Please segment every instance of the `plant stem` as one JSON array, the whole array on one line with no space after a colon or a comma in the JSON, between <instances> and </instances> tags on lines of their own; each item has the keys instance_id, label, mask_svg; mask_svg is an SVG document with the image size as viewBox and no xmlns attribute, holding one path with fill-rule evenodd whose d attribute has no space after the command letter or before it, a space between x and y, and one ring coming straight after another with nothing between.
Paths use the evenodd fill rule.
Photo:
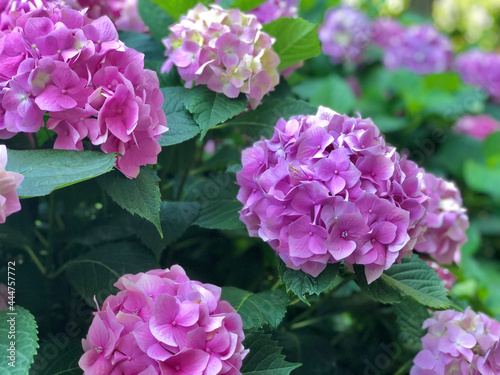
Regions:
<instances>
[{"instance_id":1,"label":"plant stem","mask_svg":"<svg viewBox=\"0 0 500 375\"><path fill-rule=\"evenodd\" d=\"M395 374L396 375L400 375L407 374L409 369L411 366L413 362L413 360L410 360L407 362L401 367L398 370Z\"/></svg>"},{"instance_id":2,"label":"plant stem","mask_svg":"<svg viewBox=\"0 0 500 375\"><path fill-rule=\"evenodd\" d=\"M46 275L47 271L45 267L40 260L33 250L27 245L25 245L24 248L27 251L31 258L38 268L43 275Z\"/></svg>"}]
</instances>

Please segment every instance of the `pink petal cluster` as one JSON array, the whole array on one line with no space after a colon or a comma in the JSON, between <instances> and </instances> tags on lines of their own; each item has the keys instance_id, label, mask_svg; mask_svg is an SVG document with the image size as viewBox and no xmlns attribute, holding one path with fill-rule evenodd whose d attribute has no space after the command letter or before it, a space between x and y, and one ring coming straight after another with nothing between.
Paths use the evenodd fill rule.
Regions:
<instances>
[{"instance_id":1,"label":"pink petal cluster","mask_svg":"<svg viewBox=\"0 0 500 375\"><path fill-rule=\"evenodd\" d=\"M106 298L101 311L97 311L86 338L82 342L85 353L78 362L85 375L131 374L148 375L182 375L214 375L219 374L234 375L241 374L239 370L248 351L243 348L242 343L244 336L241 317L228 302L220 300L221 291L219 287L189 279L182 267L175 265L168 269L150 271L133 275L129 274L123 275L114 285L121 291Z\"/></svg>"},{"instance_id":2,"label":"pink petal cluster","mask_svg":"<svg viewBox=\"0 0 500 375\"><path fill-rule=\"evenodd\" d=\"M21 207L17 191L16 190L20 185L24 178L24 175L14 172L6 171L7 159L7 149L5 145L0 145L0 224L5 223L6 217L15 212L20 211Z\"/></svg>"},{"instance_id":3,"label":"pink petal cluster","mask_svg":"<svg viewBox=\"0 0 500 375\"><path fill-rule=\"evenodd\" d=\"M428 208L426 216L422 221L423 230L420 236L419 240L415 246L415 250L427 254L440 264L450 264L454 262L458 264L461 257L460 248L467 241L466 230L469 226L469 219L464 208L461 195L454 183L439 178L432 174L421 170L423 175L421 188L423 193L428 196Z\"/></svg>"},{"instance_id":4,"label":"pink petal cluster","mask_svg":"<svg viewBox=\"0 0 500 375\"><path fill-rule=\"evenodd\" d=\"M267 33L261 31L262 26L257 20L255 16L247 15L236 9L225 10L215 4L209 9L200 3L185 15L181 17L180 21L170 27L170 35L163 39L166 50L167 59L162 67L162 72L169 72L175 64L182 79L186 81L186 88L201 84L207 85L209 89L235 99L241 93L245 93L249 100L250 105L254 108L258 105L265 94L273 90L279 82L279 75L277 69L280 62L279 58L272 48L274 41Z\"/></svg>"},{"instance_id":5,"label":"pink petal cluster","mask_svg":"<svg viewBox=\"0 0 500 375\"><path fill-rule=\"evenodd\" d=\"M372 42L377 45L383 48L388 48L401 43L405 32L404 26L394 19L390 18L385 18L381 17L373 21L372 30Z\"/></svg>"},{"instance_id":6,"label":"pink petal cluster","mask_svg":"<svg viewBox=\"0 0 500 375\"><path fill-rule=\"evenodd\" d=\"M47 127L58 134L54 147L60 149L81 150L83 138L89 138L91 143L100 147L105 153L118 153L117 168L130 178L137 177L141 166L156 163L157 155L161 150L158 141L162 133L166 131L166 117L162 110L163 98L156 73L144 68L144 55L125 46L119 39L115 26L106 16L93 21L80 12L50 3L40 9L16 13L11 22L16 27L0 32L0 63L2 67L0 74L0 138L7 138L19 132L37 132L44 124L44 115L48 113Z\"/></svg>"},{"instance_id":7,"label":"pink petal cluster","mask_svg":"<svg viewBox=\"0 0 500 375\"><path fill-rule=\"evenodd\" d=\"M280 18L298 18L298 0L267 0L258 6L258 7L247 12L247 14L255 15L259 23L265 24L271 22Z\"/></svg>"},{"instance_id":8,"label":"pink petal cluster","mask_svg":"<svg viewBox=\"0 0 500 375\"><path fill-rule=\"evenodd\" d=\"M434 269L434 271L439 277L443 282L443 286L444 285L446 289L450 290L456 282L456 277L449 269L442 267L438 264L437 263L432 261L428 261L427 264Z\"/></svg>"},{"instance_id":9,"label":"pink petal cluster","mask_svg":"<svg viewBox=\"0 0 500 375\"><path fill-rule=\"evenodd\" d=\"M423 328L428 329L428 333L422 338L423 350L418 353L414 359L414 364L409 375L440 375L444 374L477 375L496 375L500 373L500 323L482 313L476 313L468 307L463 313L452 310L440 311L435 312L432 318L427 319L423 324Z\"/></svg>"},{"instance_id":10,"label":"pink petal cluster","mask_svg":"<svg viewBox=\"0 0 500 375\"><path fill-rule=\"evenodd\" d=\"M500 131L500 123L494 118L488 115L481 114L483 115L465 115L458 119L457 123L453 126L453 131L458 134L465 134L471 137L479 140L483 140L491 134L495 132Z\"/></svg>"},{"instance_id":11,"label":"pink petal cluster","mask_svg":"<svg viewBox=\"0 0 500 375\"><path fill-rule=\"evenodd\" d=\"M96 19L103 16L106 16L114 20L117 29L125 31L146 32L149 30L142 20L138 11L138 0L73 0L78 2L80 7L88 8L87 14L91 18Z\"/></svg>"},{"instance_id":12,"label":"pink petal cluster","mask_svg":"<svg viewBox=\"0 0 500 375\"><path fill-rule=\"evenodd\" d=\"M4 311L8 309L8 289L6 285L2 283L0 283L0 311Z\"/></svg>"},{"instance_id":13,"label":"pink petal cluster","mask_svg":"<svg viewBox=\"0 0 500 375\"><path fill-rule=\"evenodd\" d=\"M329 56L332 64L339 64L344 61L359 63L361 62L362 54L371 41L372 33L372 27L369 18L360 11L350 7L343 6L341 7L331 8L326 12L323 24L319 27L318 32L319 39L322 44L322 50L325 55Z\"/></svg>"},{"instance_id":14,"label":"pink petal cluster","mask_svg":"<svg viewBox=\"0 0 500 375\"><path fill-rule=\"evenodd\" d=\"M500 55L496 53L489 53L479 50L472 50L461 54L455 59L455 69L461 76L465 83L483 88L494 100L500 100Z\"/></svg>"},{"instance_id":15,"label":"pink petal cluster","mask_svg":"<svg viewBox=\"0 0 500 375\"><path fill-rule=\"evenodd\" d=\"M340 115L329 109L321 107L315 116L294 116L287 121L282 118L278 121L272 138L260 140L242 153L242 170L236 175L240 188L237 198L244 205L239 217L246 225L251 236L259 236L275 250L288 267L301 270L314 276L322 272L328 263L365 264L365 273L369 283L376 279L395 262L411 251L422 229L420 223L426 211L426 196L421 192L419 171L416 164L399 155L393 147L387 146L378 128L370 119L354 118Z\"/></svg>"},{"instance_id":16,"label":"pink petal cluster","mask_svg":"<svg viewBox=\"0 0 500 375\"><path fill-rule=\"evenodd\" d=\"M383 62L385 67L390 70L394 70L402 68L420 74L439 73L448 70L451 66L453 55L452 45L450 41L447 37L440 33L431 24L419 24L410 26L384 50Z\"/></svg>"}]
</instances>

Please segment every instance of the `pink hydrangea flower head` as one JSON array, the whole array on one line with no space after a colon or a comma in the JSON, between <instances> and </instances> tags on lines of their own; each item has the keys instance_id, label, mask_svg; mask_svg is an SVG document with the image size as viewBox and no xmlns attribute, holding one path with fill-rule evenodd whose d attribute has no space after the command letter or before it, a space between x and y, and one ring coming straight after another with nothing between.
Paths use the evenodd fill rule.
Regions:
<instances>
[{"instance_id":1,"label":"pink hydrangea flower head","mask_svg":"<svg viewBox=\"0 0 500 375\"><path fill-rule=\"evenodd\" d=\"M181 17L180 21L170 27L171 34L162 40L166 48L165 54L167 58L162 68L162 72L169 72L175 64L181 77L185 82L186 87L202 84L207 85L209 89L221 93L231 98L236 98L240 93L244 93L248 97L250 105L254 108L259 104L263 96L274 89L279 82L279 75L277 69L280 62L277 54L273 51L272 46L274 39L262 31L262 26L253 15L247 15L236 9L225 10L215 4L208 8L200 4Z\"/></svg>"},{"instance_id":2,"label":"pink hydrangea flower head","mask_svg":"<svg viewBox=\"0 0 500 375\"><path fill-rule=\"evenodd\" d=\"M431 24L421 24L408 27L403 33L401 37L384 50L383 62L385 67L390 70L394 70L402 68L421 74L439 73L448 70L451 66L453 55L451 43L448 38L440 33Z\"/></svg>"},{"instance_id":3,"label":"pink hydrangea flower head","mask_svg":"<svg viewBox=\"0 0 500 375\"><path fill-rule=\"evenodd\" d=\"M167 130L165 115L161 108L163 101L156 73L144 69L144 55L125 46L118 38L118 33L110 18L104 17L93 20L87 17L84 12L62 7L55 3L42 3L37 10L23 9L9 14L12 23L17 26L0 34L0 63L7 68L0 73L0 138L8 138L19 132L36 132L44 125L43 116L48 115L47 127L57 133L54 148L77 150L82 150L86 139L106 152L121 154L117 158L117 167L129 178L137 177L141 166L156 163L157 155L161 149L158 143L161 134Z\"/></svg>"},{"instance_id":4,"label":"pink hydrangea flower head","mask_svg":"<svg viewBox=\"0 0 500 375\"><path fill-rule=\"evenodd\" d=\"M259 236L275 250L288 267L302 270L316 277L329 263L344 262L348 264L363 264L369 283L378 278L382 272L411 251L421 231L420 223L425 213L427 201L419 186L421 177L415 164L399 156L394 148L387 146L378 128L370 119L354 118L340 115L329 109L321 107L315 116L294 116L287 121L282 118L278 121L272 138L260 140L242 153L242 170L236 175L240 189L237 197L244 205L239 217L246 225L251 236Z\"/></svg>"},{"instance_id":5,"label":"pink hydrangea flower head","mask_svg":"<svg viewBox=\"0 0 500 375\"><path fill-rule=\"evenodd\" d=\"M7 149L5 145L0 145L0 224L5 223L6 217L18 211L20 211L21 207L17 191L16 190L20 185L24 178L24 175L14 172L6 171L7 160L8 158L7 153Z\"/></svg>"},{"instance_id":6,"label":"pink hydrangea flower head","mask_svg":"<svg viewBox=\"0 0 500 375\"><path fill-rule=\"evenodd\" d=\"M322 45L322 50L325 55L329 56L332 64L339 64L343 61L358 63L361 62L362 54L365 49L371 41L372 31L370 20L360 11L350 7L342 6L343 7L330 8L326 13L323 23L318 30L318 35Z\"/></svg>"},{"instance_id":7,"label":"pink hydrangea flower head","mask_svg":"<svg viewBox=\"0 0 500 375\"><path fill-rule=\"evenodd\" d=\"M469 374L480 375L494 375L500 373L500 362L498 358L500 334L500 323L482 313L476 313L468 307L463 313L454 310L436 311L433 316L424 322L423 328L428 329L428 333L421 339L423 348L414 359L414 364L409 375Z\"/></svg>"},{"instance_id":8,"label":"pink hydrangea flower head","mask_svg":"<svg viewBox=\"0 0 500 375\"><path fill-rule=\"evenodd\" d=\"M465 115L458 119L457 123L453 126L453 131L458 134L465 134L471 137L479 140L483 140L491 134L495 132L500 131L500 123L494 118L488 115Z\"/></svg>"},{"instance_id":9,"label":"pink hydrangea flower head","mask_svg":"<svg viewBox=\"0 0 500 375\"><path fill-rule=\"evenodd\" d=\"M484 90L496 101L500 100L500 55L496 53L489 53L479 50L470 50L457 56L454 63L455 70L459 73L465 83L482 88Z\"/></svg>"},{"instance_id":10,"label":"pink hydrangea flower head","mask_svg":"<svg viewBox=\"0 0 500 375\"><path fill-rule=\"evenodd\" d=\"M423 230L417 243L414 250L427 254L439 264L450 264L454 262L458 264L461 258L460 251L461 246L467 241L466 230L469 226L469 220L462 202L462 198L460 192L454 184L425 171L421 170L422 176L422 192L428 196L428 208L427 213L422 222Z\"/></svg>"},{"instance_id":11,"label":"pink hydrangea flower head","mask_svg":"<svg viewBox=\"0 0 500 375\"><path fill-rule=\"evenodd\" d=\"M374 20L372 27L372 42L382 48L388 48L394 45L396 45L402 42L403 36L405 30L404 26L400 24L397 20L390 18L385 18L381 17Z\"/></svg>"},{"instance_id":12,"label":"pink hydrangea flower head","mask_svg":"<svg viewBox=\"0 0 500 375\"><path fill-rule=\"evenodd\" d=\"M8 309L8 289L6 285L2 283L0 283L0 311L4 311Z\"/></svg>"},{"instance_id":13,"label":"pink hydrangea flower head","mask_svg":"<svg viewBox=\"0 0 500 375\"><path fill-rule=\"evenodd\" d=\"M427 264L434 269L434 271L439 277L443 282L444 285L447 290L451 290L451 288L455 285L456 281L456 277L449 269L442 267L437 263L432 261L428 261Z\"/></svg>"},{"instance_id":14,"label":"pink hydrangea flower head","mask_svg":"<svg viewBox=\"0 0 500 375\"><path fill-rule=\"evenodd\" d=\"M220 300L221 292L220 287L191 280L180 266L174 265L170 269L149 271L145 273L123 275L114 285L121 290L115 295L109 296L104 302L101 310L96 313L86 338L81 342L85 352L78 363L86 375L131 374L153 375L166 374L183 374L187 375L200 374L240 374L242 361L248 352L242 345L244 336L241 318L229 303Z\"/></svg>"}]
</instances>

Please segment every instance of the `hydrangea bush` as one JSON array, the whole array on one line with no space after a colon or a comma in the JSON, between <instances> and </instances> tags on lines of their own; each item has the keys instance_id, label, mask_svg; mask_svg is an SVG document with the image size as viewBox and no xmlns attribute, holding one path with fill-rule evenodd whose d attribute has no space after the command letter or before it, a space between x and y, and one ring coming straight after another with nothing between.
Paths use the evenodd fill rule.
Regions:
<instances>
[{"instance_id":1,"label":"hydrangea bush","mask_svg":"<svg viewBox=\"0 0 500 375\"><path fill-rule=\"evenodd\" d=\"M500 375L499 233L500 119L497 84L498 47L493 39L470 46L463 38L439 28L447 22L412 13L413 4L400 15L392 2L347 2L279 0L161 1L0 0L0 353L0 374L64 375L218 375L429 374Z\"/></svg>"}]
</instances>

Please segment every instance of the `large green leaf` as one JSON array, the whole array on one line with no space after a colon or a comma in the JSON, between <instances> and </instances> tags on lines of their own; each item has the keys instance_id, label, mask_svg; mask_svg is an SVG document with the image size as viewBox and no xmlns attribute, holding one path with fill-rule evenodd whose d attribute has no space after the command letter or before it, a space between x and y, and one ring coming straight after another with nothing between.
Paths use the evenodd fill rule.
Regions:
<instances>
[{"instance_id":1,"label":"large green leaf","mask_svg":"<svg viewBox=\"0 0 500 375\"><path fill-rule=\"evenodd\" d=\"M218 229L233 230L246 228L239 219L239 211L242 207L241 203L235 199L230 200L215 200L204 203L200 206L200 214L198 219L193 223L201 227L209 229Z\"/></svg>"},{"instance_id":2,"label":"large green leaf","mask_svg":"<svg viewBox=\"0 0 500 375\"><path fill-rule=\"evenodd\" d=\"M470 159L465 161L463 172L466 184L474 191L488 194L496 199L500 199L500 165L493 167L489 167Z\"/></svg>"},{"instance_id":3,"label":"large green leaf","mask_svg":"<svg viewBox=\"0 0 500 375\"><path fill-rule=\"evenodd\" d=\"M159 60L164 61L165 57L163 55L163 49L159 43L149 34L127 31L120 31L119 35L121 40L127 47L132 48L145 55L145 59L150 60ZM156 6L153 3L152 6Z\"/></svg>"},{"instance_id":4,"label":"large green leaf","mask_svg":"<svg viewBox=\"0 0 500 375\"><path fill-rule=\"evenodd\" d=\"M234 287L224 287L222 290L222 295L221 299L228 301L236 310L241 315L244 329L256 329L261 327L265 324L268 324L275 329L280 323L286 313L287 306L289 302L288 295L282 290L272 290L261 292L256 294Z\"/></svg>"},{"instance_id":5,"label":"large green leaf","mask_svg":"<svg viewBox=\"0 0 500 375\"><path fill-rule=\"evenodd\" d=\"M159 1L145 0L139 0L138 5L138 10L141 17L144 22L148 27L151 34L158 43L162 38L168 35L169 31L168 27L175 22L176 16L175 19L169 14L163 8L158 5ZM180 0L178 3L182 3Z\"/></svg>"},{"instance_id":6,"label":"large green leaf","mask_svg":"<svg viewBox=\"0 0 500 375\"><path fill-rule=\"evenodd\" d=\"M265 334L261 332L257 332L247 334L243 344L245 348L250 350L249 354L245 358L240 372L244 375L288 375L296 368L300 366L300 364L292 363L285 361L285 356L281 354L282 348L278 346L277 342L271 339L271 335Z\"/></svg>"},{"instance_id":7,"label":"large green leaf","mask_svg":"<svg viewBox=\"0 0 500 375\"><path fill-rule=\"evenodd\" d=\"M163 9L170 15L172 16L174 20L178 20L181 15L186 14L188 10L192 8L199 3L207 3L207 0L181 0L183 1L177 0L153 0L153 2Z\"/></svg>"},{"instance_id":8,"label":"large green leaf","mask_svg":"<svg viewBox=\"0 0 500 375\"><path fill-rule=\"evenodd\" d=\"M81 339L76 340L70 335L65 332L52 334L52 340L45 340L40 343L40 348L30 369L29 375L82 375L82 370L77 363L84 352L81 346ZM71 334L79 334L78 330L68 332ZM82 337L85 334L81 333Z\"/></svg>"},{"instance_id":9,"label":"large green leaf","mask_svg":"<svg viewBox=\"0 0 500 375\"><path fill-rule=\"evenodd\" d=\"M266 101L254 110L245 113L227 122L228 125L235 126L243 133L257 140L262 136L269 138L272 136L277 121L281 118L288 120L291 116L303 114L304 115L317 113L317 108L301 100L289 99L284 100L276 99L272 99Z\"/></svg>"},{"instance_id":10,"label":"large green leaf","mask_svg":"<svg viewBox=\"0 0 500 375\"><path fill-rule=\"evenodd\" d=\"M263 30L277 39L273 47L274 51L279 55L280 59L279 69L282 70L291 66L301 61L309 59L318 55L321 53L320 44L317 31L317 25L309 22L301 18L280 18L263 26Z\"/></svg>"},{"instance_id":11,"label":"large green leaf","mask_svg":"<svg viewBox=\"0 0 500 375\"><path fill-rule=\"evenodd\" d=\"M177 144L185 141L194 137L200 133L200 128L194 120L192 115L185 109L185 99L190 95L189 90L182 87L166 87L161 89L165 100L164 99L163 109L167 118L167 125L169 129L166 133L163 134L159 144L162 146L167 146Z\"/></svg>"},{"instance_id":12,"label":"large green leaf","mask_svg":"<svg viewBox=\"0 0 500 375\"><path fill-rule=\"evenodd\" d=\"M113 285L123 274L130 273L134 274L140 272L145 272L149 270L159 268L159 266L154 257L150 252L138 245L131 242L120 242L101 246L74 259L65 264L65 276L75 289L86 301L90 305L94 305L93 300L95 295L100 304L109 295L116 292Z\"/></svg>"},{"instance_id":13,"label":"large green leaf","mask_svg":"<svg viewBox=\"0 0 500 375\"><path fill-rule=\"evenodd\" d=\"M317 90L313 91L310 99L310 103L315 106L325 106L332 109L337 112L342 114L347 113L352 111L356 102L356 98L351 88L341 77L334 75L329 75L326 79L322 79L320 85Z\"/></svg>"},{"instance_id":14,"label":"large green leaf","mask_svg":"<svg viewBox=\"0 0 500 375\"><path fill-rule=\"evenodd\" d=\"M194 119L201 129L202 138L209 129L228 120L244 111L247 105L247 100L245 96L241 95L236 99L229 98L223 94L214 92L205 87L199 86L190 90L190 95L185 101L186 109L193 114Z\"/></svg>"},{"instance_id":15,"label":"large green leaf","mask_svg":"<svg viewBox=\"0 0 500 375\"><path fill-rule=\"evenodd\" d=\"M33 316L29 311L19 306L15 306L14 310L0 311L0 369L2 369L2 374L17 375L23 375L27 374L38 348L38 337L37 324Z\"/></svg>"},{"instance_id":16,"label":"large green leaf","mask_svg":"<svg viewBox=\"0 0 500 375\"><path fill-rule=\"evenodd\" d=\"M154 170L148 167L142 167L138 176L134 179L129 179L119 172L110 173L100 178L99 183L102 187L118 205L132 214L136 214L154 224L160 234L162 233L160 218L160 204L161 196L159 188L159 182L160 180Z\"/></svg>"},{"instance_id":17,"label":"large green leaf","mask_svg":"<svg viewBox=\"0 0 500 375\"><path fill-rule=\"evenodd\" d=\"M219 4L221 6L224 8L237 8L245 12L249 10L251 10L258 7L264 0L221 0Z\"/></svg>"},{"instance_id":18,"label":"large green leaf","mask_svg":"<svg viewBox=\"0 0 500 375\"><path fill-rule=\"evenodd\" d=\"M411 299L407 298L402 300L402 302L393 305L393 309L397 317L396 321L400 329L400 341L407 347L416 351L420 351L422 346L421 339L425 333L422 327L425 319L429 318L429 313L425 307L417 303Z\"/></svg>"},{"instance_id":19,"label":"large green leaf","mask_svg":"<svg viewBox=\"0 0 500 375\"><path fill-rule=\"evenodd\" d=\"M162 238L151 224L141 219L134 220L134 227L136 233L143 243L151 249L159 260L164 249L179 238L185 231L197 218L199 214L200 206L197 202L161 202L160 216L163 238Z\"/></svg>"},{"instance_id":20,"label":"large green leaf","mask_svg":"<svg viewBox=\"0 0 500 375\"><path fill-rule=\"evenodd\" d=\"M286 287L287 291L291 291L295 294L305 303L309 305L309 303L306 298L306 295L319 294L326 290L335 283L338 278L338 271L340 263L328 265L324 271L319 274L316 278L300 270L294 270L286 267L284 263L280 261L279 264L279 273L282 280Z\"/></svg>"},{"instance_id":21,"label":"large green leaf","mask_svg":"<svg viewBox=\"0 0 500 375\"><path fill-rule=\"evenodd\" d=\"M382 274L380 278L368 285L364 273L364 268L360 266L355 266L356 280L361 289L373 299L385 303L397 303L408 297L425 306L437 309L445 309L451 304L447 297L447 292L441 280L431 267L430 267L415 254L411 259L406 258L401 261L401 264L395 264L389 269Z\"/></svg>"},{"instance_id":22,"label":"large green leaf","mask_svg":"<svg viewBox=\"0 0 500 375\"><path fill-rule=\"evenodd\" d=\"M86 180L96 177L110 171L113 167L115 163L115 155L91 151L44 150L26 150L22 151L12 150L8 150L8 159L7 170L23 174L24 179L18 191L19 196L26 198L27 197L44 196L55 190Z\"/></svg>"}]
</instances>

